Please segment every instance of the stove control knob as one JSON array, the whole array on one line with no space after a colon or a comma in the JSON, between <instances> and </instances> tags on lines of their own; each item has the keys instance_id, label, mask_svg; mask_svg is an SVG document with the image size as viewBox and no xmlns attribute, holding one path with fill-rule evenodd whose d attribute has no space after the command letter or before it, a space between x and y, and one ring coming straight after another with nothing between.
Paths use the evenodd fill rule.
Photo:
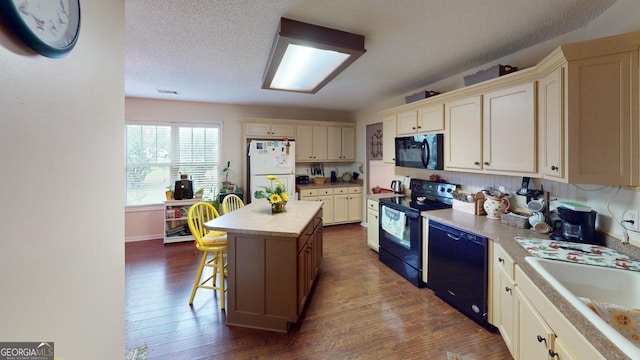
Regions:
<instances>
[{"instance_id":1,"label":"stove control knob","mask_svg":"<svg viewBox=\"0 0 640 360\"><path fill-rule=\"evenodd\" d=\"M453 190L450 188L448 188L447 191L449 193L451 193Z\"/></svg>"},{"instance_id":2,"label":"stove control knob","mask_svg":"<svg viewBox=\"0 0 640 360\"><path fill-rule=\"evenodd\" d=\"M445 190L444 187L439 187L439 191L442 192L446 191Z\"/></svg>"}]
</instances>

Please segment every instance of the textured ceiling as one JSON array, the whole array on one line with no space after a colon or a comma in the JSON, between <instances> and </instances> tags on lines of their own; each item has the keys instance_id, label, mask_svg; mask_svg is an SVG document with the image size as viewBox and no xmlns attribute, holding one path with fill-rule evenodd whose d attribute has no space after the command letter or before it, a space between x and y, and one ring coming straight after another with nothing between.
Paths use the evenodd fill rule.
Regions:
<instances>
[{"instance_id":1,"label":"textured ceiling","mask_svg":"<svg viewBox=\"0 0 640 360\"><path fill-rule=\"evenodd\" d=\"M135 97L240 104L286 106L343 110L358 110L386 97L400 95L584 26L613 4L614 0L324 0L126 0L125 95ZM280 17L286 17L301 21L364 35L367 53L316 94L303 94L261 89L263 72ZM157 89L177 91L177 95L159 94Z\"/></svg>"}]
</instances>

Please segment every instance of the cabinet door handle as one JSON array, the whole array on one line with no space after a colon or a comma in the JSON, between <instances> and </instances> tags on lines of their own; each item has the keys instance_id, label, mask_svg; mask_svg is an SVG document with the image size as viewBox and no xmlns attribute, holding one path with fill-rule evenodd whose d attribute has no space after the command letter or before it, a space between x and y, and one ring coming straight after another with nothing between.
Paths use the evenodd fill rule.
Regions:
<instances>
[{"instance_id":1,"label":"cabinet door handle","mask_svg":"<svg viewBox=\"0 0 640 360\"><path fill-rule=\"evenodd\" d=\"M499 262L504 264L505 262L505 260L503 258L499 257L498 260Z\"/></svg>"},{"instance_id":2,"label":"cabinet door handle","mask_svg":"<svg viewBox=\"0 0 640 360\"><path fill-rule=\"evenodd\" d=\"M477 161L473 163L475 164L474 165L478 166L481 164Z\"/></svg>"},{"instance_id":3,"label":"cabinet door handle","mask_svg":"<svg viewBox=\"0 0 640 360\"><path fill-rule=\"evenodd\" d=\"M505 287L505 291L511 293L512 291L512 289L508 287ZM538 336L538 339L540 339L540 336Z\"/></svg>"},{"instance_id":4,"label":"cabinet door handle","mask_svg":"<svg viewBox=\"0 0 640 360\"><path fill-rule=\"evenodd\" d=\"M456 241L460 240L462 238L459 236L455 236L449 233L447 233L447 236L452 239Z\"/></svg>"},{"instance_id":5,"label":"cabinet door handle","mask_svg":"<svg viewBox=\"0 0 640 360\"><path fill-rule=\"evenodd\" d=\"M553 165L551 167L552 172L553 171L557 171L559 168L557 166Z\"/></svg>"},{"instance_id":6,"label":"cabinet door handle","mask_svg":"<svg viewBox=\"0 0 640 360\"><path fill-rule=\"evenodd\" d=\"M483 163L485 166L489 166L491 164L489 162L485 162Z\"/></svg>"},{"instance_id":7,"label":"cabinet door handle","mask_svg":"<svg viewBox=\"0 0 640 360\"><path fill-rule=\"evenodd\" d=\"M547 346L546 338L542 337L541 335L537 335L537 341L540 343L544 342L545 346Z\"/></svg>"},{"instance_id":8,"label":"cabinet door handle","mask_svg":"<svg viewBox=\"0 0 640 360\"><path fill-rule=\"evenodd\" d=\"M550 357L558 357L558 353L550 349L548 351Z\"/></svg>"}]
</instances>

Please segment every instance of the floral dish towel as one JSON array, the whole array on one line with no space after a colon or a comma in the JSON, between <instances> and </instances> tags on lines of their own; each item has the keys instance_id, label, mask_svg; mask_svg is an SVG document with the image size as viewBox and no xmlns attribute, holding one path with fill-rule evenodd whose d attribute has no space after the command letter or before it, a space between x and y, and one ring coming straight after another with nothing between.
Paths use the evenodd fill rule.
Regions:
<instances>
[{"instance_id":1,"label":"floral dish towel","mask_svg":"<svg viewBox=\"0 0 640 360\"><path fill-rule=\"evenodd\" d=\"M516 237L515 240L533 256L549 259L556 260L621 269L636 271L640 271L640 262L616 251L616 250L602 246L564 241Z\"/></svg>"}]
</instances>

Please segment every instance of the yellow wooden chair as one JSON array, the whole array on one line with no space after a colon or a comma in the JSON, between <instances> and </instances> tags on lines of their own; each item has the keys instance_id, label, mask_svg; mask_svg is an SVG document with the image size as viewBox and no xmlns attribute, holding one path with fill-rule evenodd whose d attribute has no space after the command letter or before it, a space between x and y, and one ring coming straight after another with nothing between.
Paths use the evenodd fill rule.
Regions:
<instances>
[{"instance_id":1,"label":"yellow wooden chair","mask_svg":"<svg viewBox=\"0 0 640 360\"><path fill-rule=\"evenodd\" d=\"M221 207L223 215L235 210L236 210L244 206L242 199L238 196L234 194L231 194L224 197Z\"/></svg>"},{"instance_id":2,"label":"yellow wooden chair","mask_svg":"<svg viewBox=\"0 0 640 360\"><path fill-rule=\"evenodd\" d=\"M225 253L227 249L227 237L226 232L220 231L211 231L204 228L204 223L220 216L214 207L210 204L206 202L198 202L191 206L187 215L187 219L190 230L195 239L195 244L197 249L202 252L202 255L197 275L194 283L189 302L190 306L193 302L197 288L204 288L214 290L219 290L220 298L220 305L221 309L225 308ZM205 267L211 267L214 273L203 281L201 280L203 271ZM216 280L219 280L219 285L216 285ZM212 258L208 258L211 253ZM210 280L212 284L208 284Z\"/></svg>"}]
</instances>

